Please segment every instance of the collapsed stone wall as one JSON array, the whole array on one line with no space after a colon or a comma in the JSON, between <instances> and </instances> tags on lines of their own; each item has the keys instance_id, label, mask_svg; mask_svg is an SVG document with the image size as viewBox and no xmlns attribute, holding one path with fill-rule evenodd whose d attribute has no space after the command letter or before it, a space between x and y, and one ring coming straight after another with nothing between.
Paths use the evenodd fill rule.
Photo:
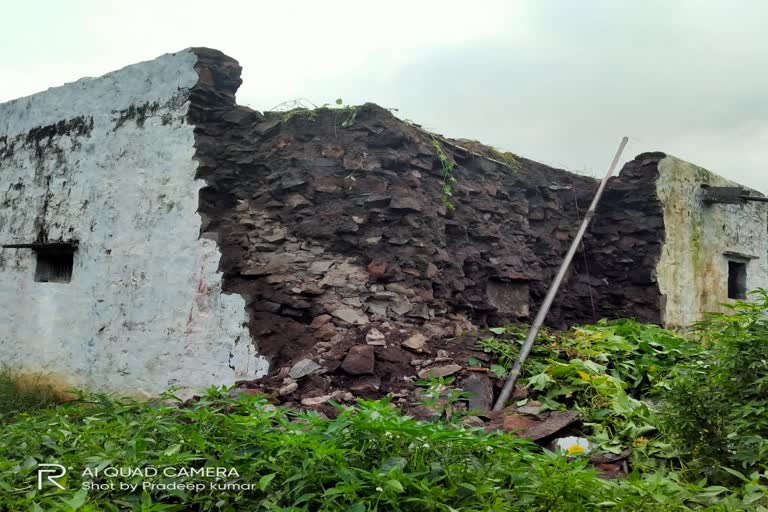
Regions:
<instances>
[{"instance_id":1,"label":"collapsed stone wall","mask_svg":"<svg viewBox=\"0 0 768 512\"><path fill-rule=\"evenodd\" d=\"M618 176L610 180L594 218L585 237L584 248L587 258L577 256L570 286L574 290L573 300L582 300L586 297L595 304L596 318L633 318L643 322L662 324L663 298L659 290L656 273L658 263L666 237L663 208L656 191L656 183L659 177L658 163L667 156L663 152L642 153L634 159L626 163ZM578 310L568 319L570 324L590 320Z\"/></svg>"},{"instance_id":2,"label":"collapsed stone wall","mask_svg":"<svg viewBox=\"0 0 768 512\"><path fill-rule=\"evenodd\" d=\"M208 184L200 192L201 236L215 240L221 249L225 291L245 297L251 332L260 352L272 362L272 384L283 388L284 394L307 398L339 388L375 394L396 390L410 382L409 377L456 373L469 356L483 357L471 335L481 326L528 320L540 303L596 190L597 181L522 158L507 164L469 152L444 140L441 151L456 165L451 210L442 202L443 173L431 135L371 103L355 108L353 122L342 125L351 112L331 109L263 114L235 104L234 94L239 83L239 65L233 60L213 52L197 62L201 80L189 114L195 130L199 177ZM654 280L655 263L664 237L660 207L654 193L655 164L663 154L638 156L610 185L585 243L586 253L578 257L547 321L555 327L619 315L659 322L659 295ZM314 384L298 390L297 378Z\"/></svg>"}]
</instances>

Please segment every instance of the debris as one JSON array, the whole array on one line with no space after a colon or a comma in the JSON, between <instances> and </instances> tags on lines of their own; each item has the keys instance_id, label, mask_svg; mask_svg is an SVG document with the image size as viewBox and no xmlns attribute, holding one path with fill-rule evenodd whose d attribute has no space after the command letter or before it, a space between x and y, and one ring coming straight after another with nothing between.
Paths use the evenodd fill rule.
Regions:
<instances>
[{"instance_id":1,"label":"debris","mask_svg":"<svg viewBox=\"0 0 768 512\"><path fill-rule=\"evenodd\" d=\"M525 405L521 406L515 408L518 413L530 415L538 415L543 411L543 405L539 401L535 400L529 400Z\"/></svg>"},{"instance_id":2,"label":"debris","mask_svg":"<svg viewBox=\"0 0 768 512\"><path fill-rule=\"evenodd\" d=\"M387 291L388 291L409 297L413 297L417 294L412 289L404 287L404 286L397 283L391 283L384 286Z\"/></svg>"},{"instance_id":3,"label":"debris","mask_svg":"<svg viewBox=\"0 0 768 512\"><path fill-rule=\"evenodd\" d=\"M278 392L279 396L285 396L289 395L298 389L299 386L298 383L293 383L287 384L287 385L281 388L280 388Z\"/></svg>"},{"instance_id":4,"label":"debris","mask_svg":"<svg viewBox=\"0 0 768 512\"><path fill-rule=\"evenodd\" d=\"M366 267L369 273L373 279L379 279L384 276L387 269L387 264L383 261L374 260Z\"/></svg>"},{"instance_id":5,"label":"debris","mask_svg":"<svg viewBox=\"0 0 768 512\"><path fill-rule=\"evenodd\" d=\"M308 375L322 368L322 366L313 360L306 358L300 360L292 366L289 372L289 376L295 379L299 379Z\"/></svg>"},{"instance_id":6,"label":"debris","mask_svg":"<svg viewBox=\"0 0 768 512\"><path fill-rule=\"evenodd\" d=\"M331 395L324 395L315 397L305 398L301 400L301 404L305 406L310 406L308 407L314 406L321 405L327 402L332 398Z\"/></svg>"},{"instance_id":7,"label":"debris","mask_svg":"<svg viewBox=\"0 0 768 512\"><path fill-rule=\"evenodd\" d=\"M333 316L350 324L355 325L364 325L369 323L369 319L361 310L352 308L341 308L330 312Z\"/></svg>"},{"instance_id":8,"label":"debris","mask_svg":"<svg viewBox=\"0 0 768 512\"><path fill-rule=\"evenodd\" d=\"M381 385L381 379L374 375L372 376L361 376L350 382L348 388L353 394L367 398L374 398L379 396Z\"/></svg>"},{"instance_id":9,"label":"debris","mask_svg":"<svg viewBox=\"0 0 768 512\"><path fill-rule=\"evenodd\" d=\"M449 376L459 372L462 368L460 365L454 364L444 366L436 367L421 370L418 372L418 376L423 379L432 378L437 378Z\"/></svg>"},{"instance_id":10,"label":"debris","mask_svg":"<svg viewBox=\"0 0 768 512\"><path fill-rule=\"evenodd\" d=\"M424 421L433 421L440 418L441 414L437 411L429 406L423 405L417 405L408 409L408 415L412 417L417 420Z\"/></svg>"},{"instance_id":11,"label":"debris","mask_svg":"<svg viewBox=\"0 0 768 512\"><path fill-rule=\"evenodd\" d=\"M357 345L350 349L341 366L342 370L351 375L373 374L375 365L375 347L368 345Z\"/></svg>"},{"instance_id":12,"label":"debris","mask_svg":"<svg viewBox=\"0 0 768 512\"><path fill-rule=\"evenodd\" d=\"M485 423L480 417L476 416L467 416L462 419L461 423L464 427L469 428L481 428L485 427Z\"/></svg>"},{"instance_id":13,"label":"debris","mask_svg":"<svg viewBox=\"0 0 768 512\"><path fill-rule=\"evenodd\" d=\"M423 304L415 304L406 314L405 312L406 316L416 318L421 318L425 320L429 320L432 316L427 305Z\"/></svg>"},{"instance_id":14,"label":"debris","mask_svg":"<svg viewBox=\"0 0 768 512\"><path fill-rule=\"evenodd\" d=\"M308 271L313 274L323 274L329 271L334 262L332 261L313 261L309 266Z\"/></svg>"},{"instance_id":15,"label":"debris","mask_svg":"<svg viewBox=\"0 0 768 512\"><path fill-rule=\"evenodd\" d=\"M553 447L556 451L566 455L589 454L592 449L591 443L585 437L567 436L569 437L558 438L554 440Z\"/></svg>"},{"instance_id":16,"label":"debris","mask_svg":"<svg viewBox=\"0 0 768 512\"><path fill-rule=\"evenodd\" d=\"M354 395L347 391L340 390L336 390L330 395L333 400L341 401L350 402L354 401Z\"/></svg>"},{"instance_id":17,"label":"debris","mask_svg":"<svg viewBox=\"0 0 768 512\"><path fill-rule=\"evenodd\" d=\"M375 328L371 328L366 335L366 343L370 345L379 346L386 346L386 337L382 332Z\"/></svg>"},{"instance_id":18,"label":"debris","mask_svg":"<svg viewBox=\"0 0 768 512\"><path fill-rule=\"evenodd\" d=\"M287 229L283 228L276 228L271 234L263 235L262 234L262 238L271 243L276 243L281 242L285 240L287 236Z\"/></svg>"},{"instance_id":19,"label":"debris","mask_svg":"<svg viewBox=\"0 0 768 512\"><path fill-rule=\"evenodd\" d=\"M581 414L576 411L552 411L546 419L539 421L535 421L520 434L523 437L528 437L534 441L538 441L557 433L577 421Z\"/></svg>"},{"instance_id":20,"label":"debris","mask_svg":"<svg viewBox=\"0 0 768 512\"><path fill-rule=\"evenodd\" d=\"M472 374L463 381L463 391L468 394L468 409L471 411L487 411L491 409L493 398L493 384L487 375Z\"/></svg>"},{"instance_id":21,"label":"debris","mask_svg":"<svg viewBox=\"0 0 768 512\"><path fill-rule=\"evenodd\" d=\"M418 352L422 351L427 342L427 337L420 333L416 333L407 338L401 345L405 348Z\"/></svg>"},{"instance_id":22,"label":"debris","mask_svg":"<svg viewBox=\"0 0 768 512\"><path fill-rule=\"evenodd\" d=\"M329 321L331 320L331 316L326 314L316 316L310 324L310 328L315 329L319 329Z\"/></svg>"},{"instance_id":23,"label":"debris","mask_svg":"<svg viewBox=\"0 0 768 512\"><path fill-rule=\"evenodd\" d=\"M600 464L615 463L627 459L631 454L631 448L627 448L618 454L610 453L593 453L590 458L590 461L594 464Z\"/></svg>"},{"instance_id":24,"label":"debris","mask_svg":"<svg viewBox=\"0 0 768 512\"><path fill-rule=\"evenodd\" d=\"M536 422L536 420L527 416L515 414L504 414L502 428L506 433L519 433L521 436L526 429Z\"/></svg>"}]
</instances>

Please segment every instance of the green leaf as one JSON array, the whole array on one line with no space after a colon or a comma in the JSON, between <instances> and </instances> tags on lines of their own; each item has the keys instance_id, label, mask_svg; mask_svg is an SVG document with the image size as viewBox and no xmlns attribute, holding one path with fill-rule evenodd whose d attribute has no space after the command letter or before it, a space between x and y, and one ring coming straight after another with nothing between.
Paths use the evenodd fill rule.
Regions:
<instances>
[{"instance_id":1,"label":"green leaf","mask_svg":"<svg viewBox=\"0 0 768 512\"><path fill-rule=\"evenodd\" d=\"M382 465L379 471L381 473L387 473L395 469L403 470L407 464L407 460L402 457L392 457L385 460Z\"/></svg>"},{"instance_id":2,"label":"green leaf","mask_svg":"<svg viewBox=\"0 0 768 512\"><path fill-rule=\"evenodd\" d=\"M276 475L276 473L271 473L261 477L259 480L259 486L260 490L264 491L269 485Z\"/></svg>"},{"instance_id":3,"label":"green leaf","mask_svg":"<svg viewBox=\"0 0 768 512\"><path fill-rule=\"evenodd\" d=\"M493 328L489 328L489 331L495 334L500 335L505 334L506 332L506 328L502 327L495 327Z\"/></svg>"},{"instance_id":4,"label":"green leaf","mask_svg":"<svg viewBox=\"0 0 768 512\"><path fill-rule=\"evenodd\" d=\"M385 488L389 490L392 490L399 493L403 493L404 489L400 481L393 479L392 480L388 480L385 484Z\"/></svg>"},{"instance_id":5,"label":"green leaf","mask_svg":"<svg viewBox=\"0 0 768 512\"><path fill-rule=\"evenodd\" d=\"M723 470L727 472L745 482L749 483L750 481L745 475L738 471L727 467L721 467Z\"/></svg>"},{"instance_id":6,"label":"green leaf","mask_svg":"<svg viewBox=\"0 0 768 512\"><path fill-rule=\"evenodd\" d=\"M72 511L77 511L85 504L87 496L87 492L85 489L81 489L74 494L71 499L67 500L63 500L63 503L70 507Z\"/></svg>"},{"instance_id":7,"label":"green leaf","mask_svg":"<svg viewBox=\"0 0 768 512\"><path fill-rule=\"evenodd\" d=\"M501 379L505 378L508 374L509 372L506 367L502 366L503 365L493 364L495 365L491 365L490 369L494 374L497 378Z\"/></svg>"},{"instance_id":8,"label":"green leaf","mask_svg":"<svg viewBox=\"0 0 768 512\"><path fill-rule=\"evenodd\" d=\"M529 378L528 381L529 385L533 387L535 390L540 391L544 390L549 383L553 382L549 376L544 373L540 373Z\"/></svg>"},{"instance_id":9,"label":"green leaf","mask_svg":"<svg viewBox=\"0 0 768 512\"><path fill-rule=\"evenodd\" d=\"M181 444L174 444L162 453L166 456L171 456L177 454L180 450L182 446Z\"/></svg>"}]
</instances>

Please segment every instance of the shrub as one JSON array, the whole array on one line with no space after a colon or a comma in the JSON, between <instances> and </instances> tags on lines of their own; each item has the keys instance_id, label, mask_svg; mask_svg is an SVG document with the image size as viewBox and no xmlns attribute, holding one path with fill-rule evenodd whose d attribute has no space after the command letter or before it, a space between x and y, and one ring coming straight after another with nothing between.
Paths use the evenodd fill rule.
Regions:
<instances>
[{"instance_id":1,"label":"shrub","mask_svg":"<svg viewBox=\"0 0 768 512\"><path fill-rule=\"evenodd\" d=\"M0 369L0 422L5 421L17 413L51 406L57 402L57 398L51 387L40 382L39 378L33 377L23 378L16 372L9 367L3 365Z\"/></svg>"},{"instance_id":2,"label":"shrub","mask_svg":"<svg viewBox=\"0 0 768 512\"><path fill-rule=\"evenodd\" d=\"M753 493L766 489L759 480L736 490L710 487L705 482L689 483L674 474L632 474L626 482L601 480L583 457L570 459L543 450L526 440L502 433L489 433L452 424L418 422L396 411L387 401L361 402L355 407L341 408L338 418L330 420L311 412L293 412L272 407L265 398L244 395L232 400L225 391L212 390L195 404L142 403L98 397L20 416L0 432L0 510L118 511L202 510L331 511L568 511L591 510L638 511L673 511L712 507L708 510L742 510L746 499L754 506L767 504ZM191 491L136 488L85 489L82 482L106 483L106 479L82 476L84 468L157 468L161 472L155 483L189 483L201 481L192 477L163 477L163 467L236 467L238 475L225 477L219 484L250 484L251 489L230 491L213 490ZM59 463L70 468L63 491L49 486L37 491L36 469L38 463ZM116 480L140 485L147 478L128 476Z\"/></svg>"},{"instance_id":3,"label":"shrub","mask_svg":"<svg viewBox=\"0 0 768 512\"><path fill-rule=\"evenodd\" d=\"M742 470L753 471L768 463L768 316L768 290L753 291L755 301L738 301L728 306L730 314L713 314L695 326L695 333L706 350L677 368L664 401L663 415L665 430L696 467L707 473L719 473L721 477L729 476L720 470L720 466L730 466Z\"/></svg>"}]
</instances>

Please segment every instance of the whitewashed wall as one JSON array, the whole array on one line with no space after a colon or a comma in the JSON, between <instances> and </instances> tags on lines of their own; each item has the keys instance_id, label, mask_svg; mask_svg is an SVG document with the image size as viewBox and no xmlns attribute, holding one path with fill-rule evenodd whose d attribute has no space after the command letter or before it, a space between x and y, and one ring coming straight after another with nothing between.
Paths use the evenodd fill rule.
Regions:
<instances>
[{"instance_id":1,"label":"whitewashed wall","mask_svg":"<svg viewBox=\"0 0 768 512\"><path fill-rule=\"evenodd\" d=\"M188 89L198 82L193 51L184 51L132 66L96 79L86 79L0 105L0 140L14 141L14 155L0 160L0 244L34 242L41 214L51 239L78 239L81 245L75 255L72 281L67 284L34 282L35 254L29 249L0 249L0 362L39 376L60 388L83 387L138 396L154 395L171 386L186 386L194 390L262 375L268 364L256 352L245 323L244 301L240 296L221 294L221 275L217 271L220 254L214 241L199 239L198 190L205 184L195 178L193 127L186 122ZM93 117L93 128L88 136L55 136L38 159L33 144L23 144L29 130L80 116ZM119 123L122 109L156 102L161 106L139 126L135 118Z\"/></svg>"},{"instance_id":2,"label":"whitewashed wall","mask_svg":"<svg viewBox=\"0 0 768 512\"><path fill-rule=\"evenodd\" d=\"M657 279L661 293L665 296L664 321L668 327L685 327L701 319L704 312L724 311L721 304L731 302L728 298L728 255L742 255L747 262L747 290L768 287L768 203L752 202L742 205L716 204L705 206L702 202L701 184L716 186L737 186L737 184L693 164L668 156L659 163L659 178L657 182L657 193L663 205L666 238L657 268Z\"/></svg>"}]
</instances>

